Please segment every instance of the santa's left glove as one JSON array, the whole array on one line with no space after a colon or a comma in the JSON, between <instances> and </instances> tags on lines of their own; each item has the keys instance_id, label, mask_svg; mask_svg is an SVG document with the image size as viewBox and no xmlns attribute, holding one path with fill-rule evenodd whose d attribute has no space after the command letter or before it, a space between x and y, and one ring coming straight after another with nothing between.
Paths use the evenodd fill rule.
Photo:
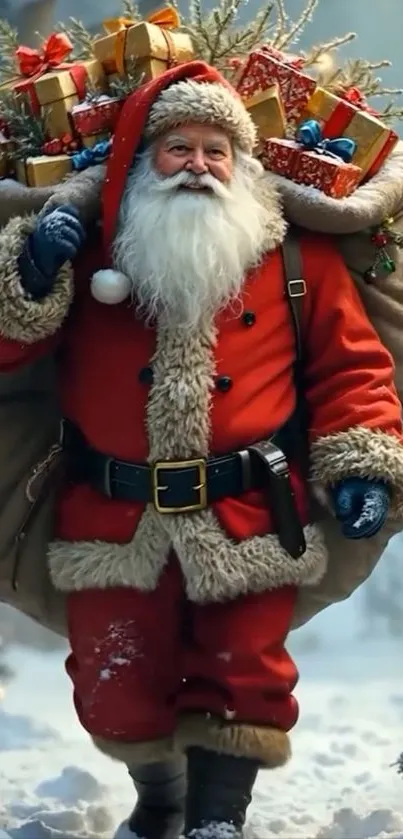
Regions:
<instances>
[{"instance_id":1,"label":"santa's left glove","mask_svg":"<svg viewBox=\"0 0 403 839\"><path fill-rule=\"evenodd\" d=\"M86 233L75 208L71 206L61 206L51 210L40 217L34 230L29 236L18 262L21 284L24 290L32 299L37 300L43 299L52 291L59 269L69 260L73 260L85 241Z\"/></svg>"},{"instance_id":2,"label":"santa's left glove","mask_svg":"<svg viewBox=\"0 0 403 839\"><path fill-rule=\"evenodd\" d=\"M384 482L357 477L349 477L335 484L331 489L331 493L336 517L341 524L343 534L346 538L353 539L368 538L375 535L382 527L387 519L390 503L390 496L387 486Z\"/></svg>"}]
</instances>

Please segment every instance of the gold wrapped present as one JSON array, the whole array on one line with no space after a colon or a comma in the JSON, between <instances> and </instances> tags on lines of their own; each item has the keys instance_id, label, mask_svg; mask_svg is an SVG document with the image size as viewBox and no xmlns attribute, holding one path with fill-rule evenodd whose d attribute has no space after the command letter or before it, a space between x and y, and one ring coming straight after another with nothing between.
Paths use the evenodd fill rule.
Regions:
<instances>
[{"instance_id":1,"label":"gold wrapped present","mask_svg":"<svg viewBox=\"0 0 403 839\"><path fill-rule=\"evenodd\" d=\"M105 89L105 76L101 64L96 60L87 60L74 65L68 70L47 74L43 76L34 83L35 94L40 110L44 116L47 130L50 138L57 138L71 131L70 113L73 107L79 103L85 96L86 86L89 82L100 90Z\"/></svg>"},{"instance_id":2,"label":"gold wrapped present","mask_svg":"<svg viewBox=\"0 0 403 839\"><path fill-rule=\"evenodd\" d=\"M286 117L279 90L279 86L275 84L263 92L259 92L248 99L244 100L244 104L257 128L259 141L271 138L281 138L285 137L286 129Z\"/></svg>"},{"instance_id":3,"label":"gold wrapped present","mask_svg":"<svg viewBox=\"0 0 403 839\"><path fill-rule=\"evenodd\" d=\"M364 104L357 105L357 100L352 97L343 99L318 87L309 101L305 113L305 118L313 118L321 122L324 138L331 138L341 136L347 136L356 142L357 149L353 157L353 164L361 168L362 172L361 179L372 177L381 167L398 141L398 135L381 121L373 111Z\"/></svg>"},{"instance_id":4,"label":"gold wrapped present","mask_svg":"<svg viewBox=\"0 0 403 839\"><path fill-rule=\"evenodd\" d=\"M137 23L127 18L112 19L104 21L104 28L108 34L94 42L94 54L101 63L108 76L123 76L129 63L135 61L136 69L145 81L155 78L171 66L191 60L195 56L191 39L186 33L173 31L181 22L174 7L167 6L149 17L146 22Z\"/></svg>"},{"instance_id":5,"label":"gold wrapped present","mask_svg":"<svg viewBox=\"0 0 403 839\"><path fill-rule=\"evenodd\" d=\"M71 157L64 154L51 156L44 155L28 158L23 161L17 161L16 166L16 175L19 182L31 187L42 187L55 185L59 183L69 174L73 171L72 162Z\"/></svg>"}]
</instances>

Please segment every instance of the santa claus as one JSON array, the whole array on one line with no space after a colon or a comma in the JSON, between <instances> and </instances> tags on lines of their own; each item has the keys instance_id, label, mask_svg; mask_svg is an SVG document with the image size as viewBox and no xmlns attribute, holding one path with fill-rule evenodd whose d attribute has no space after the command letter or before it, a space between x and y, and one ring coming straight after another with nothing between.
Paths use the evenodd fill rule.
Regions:
<instances>
[{"instance_id":1,"label":"santa claus","mask_svg":"<svg viewBox=\"0 0 403 839\"><path fill-rule=\"evenodd\" d=\"M346 538L366 538L378 532L389 516L402 513L403 460L401 408L393 383L393 363L367 319L347 271L332 244L315 236L301 238L304 278L295 279L290 295L302 302L304 323L306 428L301 430L294 380L295 348L280 248L286 228L276 190L254 157L255 129L240 99L216 71L197 61L172 70L133 93L125 105L116 132L103 195L103 240L94 229L83 249L84 231L73 206L63 207L34 219L10 221L0 256L0 364L23 364L56 346L68 474L59 501L55 537L48 551L53 584L66 594L71 651L66 663L79 719L99 749L118 760L152 764L181 753L187 756L186 837L240 837L258 769L282 767L290 756L289 732L297 722L298 708L293 692L299 674L285 647L299 587L316 583L326 571L326 552L320 531L311 518L303 442L309 445L310 476L333 505ZM145 821L131 824L139 837L165 836Z\"/></svg>"}]
</instances>

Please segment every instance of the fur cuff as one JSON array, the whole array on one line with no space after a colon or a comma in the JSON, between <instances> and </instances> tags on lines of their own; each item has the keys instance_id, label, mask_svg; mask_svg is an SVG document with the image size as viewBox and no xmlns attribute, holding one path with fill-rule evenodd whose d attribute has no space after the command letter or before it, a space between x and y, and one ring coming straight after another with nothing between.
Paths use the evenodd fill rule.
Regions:
<instances>
[{"instance_id":1,"label":"fur cuff","mask_svg":"<svg viewBox=\"0 0 403 839\"><path fill-rule=\"evenodd\" d=\"M357 426L345 431L318 438L311 446L311 479L324 487L351 476L383 480L389 485L392 491L391 515L403 515L403 446L397 437L379 430L372 430L362 426Z\"/></svg>"},{"instance_id":2,"label":"fur cuff","mask_svg":"<svg viewBox=\"0 0 403 839\"><path fill-rule=\"evenodd\" d=\"M173 759L175 756L175 747L173 738L162 738L150 741L130 742L123 742L94 736L91 738L96 748L104 754L111 758L122 762L128 765L157 763Z\"/></svg>"},{"instance_id":3,"label":"fur cuff","mask_svg":"<svg viewBox=\"0 0 403 839\"><path fill-rule=\"evenodd\" d=\"M55 334L62 324L69 310L73 295L73 272L70 264L66 264L58 273L52 292L40 301L32 301L26 297L20 283L18 261L27 237L35 227L35 216L25 218L19 217L11 220L7 226L0 232L0 332L5 338L30 344Z\"/></svg>"},{"instance_id":4,"label":"fur cuff","mask_svg":"<svg viewBox=\"0 0 403 839\"><path fill-rule=\"evenodd\" d=\"M272 769L285 765L291 757L291 749L289 737L286 732L273 727L227 722L205 715L195 714L183 715L179 724L176 735L176 741L180 750L185 751L190 747L196 746L229 755L254 759L262 762L262 767Z\"/></svg>"}]
</instances>

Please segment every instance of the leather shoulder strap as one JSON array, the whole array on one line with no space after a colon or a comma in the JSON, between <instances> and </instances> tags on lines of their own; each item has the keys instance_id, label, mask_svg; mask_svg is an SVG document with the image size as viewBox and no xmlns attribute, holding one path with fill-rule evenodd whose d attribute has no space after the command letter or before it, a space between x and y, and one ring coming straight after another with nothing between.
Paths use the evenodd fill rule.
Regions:
<instances>
[{"instance_id":1,"label":"leather shoulder strap","mask_svg":"<svg viewBox=\"0 0 403 839\"><path fill-rule=\"evenodd\" d=\"M298 232L295 228L290 228L281 246L284 269L285 294L289 305L295 337L295 360L294 365L296 386L298 394L303 393L303 359L304 355L303 340L303 300L307 292L307 286L303 274L300 242Z\"/></svg>"}]
</instances>

